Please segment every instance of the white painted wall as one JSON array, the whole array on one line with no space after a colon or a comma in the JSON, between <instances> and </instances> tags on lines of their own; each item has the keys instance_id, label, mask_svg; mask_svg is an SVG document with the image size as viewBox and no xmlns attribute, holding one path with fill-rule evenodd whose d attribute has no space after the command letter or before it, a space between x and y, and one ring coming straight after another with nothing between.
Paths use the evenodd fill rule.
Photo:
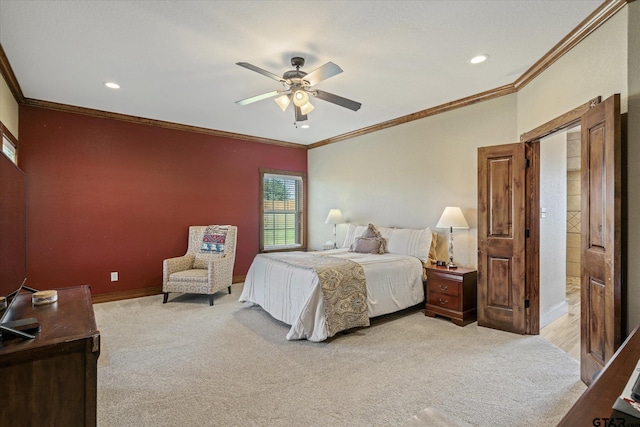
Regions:
<instances>
[{"instance_id":1,"label":"white painted wall","mask_svg":"<svg viewBox=\"0 0 640 427\"><path fill-rule=\"evenodd\" d=\"M615 93L621 93L621 110L626 113L628 100L627 83L627 7L625 7L579 44L571 50L518 92L517 101L519 134L529 131L565 113L599 95L605 98Z\"/></svg>"},{"instance_id":2,"label":"white painted wall","mask_svg":"<svg viewBox=\"0 0 640 427\"><path fill-rule=\"evenodd\" d=\"M566 298L566 232L567 210L567 132L562 132L541 140L540 147L540 206L541 210L540 217L540 329L569 311Z\"/></svg>"},{"instance_id":3,"label":"white painted wall","mask_svg":"<svg viewBox=\"0 0 640 427\"><path fill-rule=\"evenodd\" d=\"M379 225L415 228L430 227L440 235L439 258L447 259L447 230L436 230L435 227L445 207L450 205L461 207L470 226L470 230L454 230L454 258L460 266L477 266L477 147L516 142L516 97L512 94L355 138L312 149L308 153L309 199L309 232L311 249L320 249L324 242L332 239L332 227L323 223L331 208L341 208L347 222L358 224L374 223ZM344 241L345 225L338 225L338 244Z\"/></svg>"},{"instance_id":4,"label":"white painted wall","mask_svg":"<svg viewBox=\"0 0 640 427\"><path fill-rule=\"evenodd\" d=\"M324 241L332 239L332 226L323 224L329 209L336 207L342 209L347 221L358 223L368 222L407 227L434 227L445 205L460 205L472 229L456 233L455 257L461 265L476 265L477 147L515 142L519 140L519 135L553 119L599 95L604 98L620 92L622 112L629 112L627 164L628 168L628 207L625 213L629 219L623 231L628 244L627 273L627 329L631 330L640 320L640 262L640 219L640 163L640 5L640 1L630 3L516 94L503 97L315 149L309 150L309 224L310 246L318 250ZM338 226L338 241L343 240L345 225ZM446 232L438 230L441 234L446 257Z\"/></svg>"},{"instance_id":5,"label":"white painted wall","mask_svg":"<svg viewBox=\"0 0 640 427\"><path fill-rule=\"evenodd\" d=\"M18 110L19 110L17 102L13 96L2 74L0 74L0 121L11 133L14 137L18 138Z\"/></svg>"}]
</instances>

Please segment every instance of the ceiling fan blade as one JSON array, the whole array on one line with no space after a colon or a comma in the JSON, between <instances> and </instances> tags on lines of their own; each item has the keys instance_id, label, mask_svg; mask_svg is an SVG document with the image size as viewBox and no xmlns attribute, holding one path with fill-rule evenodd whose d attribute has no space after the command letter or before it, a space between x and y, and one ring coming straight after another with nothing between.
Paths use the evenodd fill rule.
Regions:
<instances>
[{"instance_id":1,"label":"ceiling fan blade","mask_svg":"<svg viewBox=\"0 0 640 427\"><path fill-rule=\"evenodd\" d=\"M235 102L238 104L241 105L245 105L258 101L276 96L282 93L282 91L274 90L276 91L273 91L254 96L244 99Z\"/></svg>"},{"instance_id":2,"label":"ceiling fan blade","mask_svg":"<svg viewBox=\"0 0 640 427\"><path fill-rule=\"evenodd\" d=\"M322 81L340 73L344 71L340 67L332 62L329 62L311 72L307 74L304 78L312 86Z\"/></svg>"},{"instance_id":3,"label":"ceiling fan blade","mask_svg":"<svg viewBox=\"0 0 640 427\"><path fill-rule=\"evenodd\" d=\"M362 104L352 100L342 97L338 96L334 94L323 91L318 90L314 90L312 93L315 97L338 105L355 111L359 110Z\"/></svg>"},{"instance_id":4,"label":"ceiling fan blade","mask_svg":"<svg viewBox=\"0 0 640 427\"><path fill-rule=\"evenodd\" d=\"M298 107L294 105L295 109L295 118L296 122L304 121L307 120L307 115L302 114L300 107Z\"/></svg>"},{"instance_id":5,"label":"ceiling fan blade","mask_svg":"<svg viewBox=\"0 0 640 427\"><path fill-rule=\"evenodd\" d=\"M282 77L270 72L253 65L245 62L239 62L235 64L266 76L272 79L280 82L284 82L286 80L282 78Z\"/></svg>"}]
</instances>

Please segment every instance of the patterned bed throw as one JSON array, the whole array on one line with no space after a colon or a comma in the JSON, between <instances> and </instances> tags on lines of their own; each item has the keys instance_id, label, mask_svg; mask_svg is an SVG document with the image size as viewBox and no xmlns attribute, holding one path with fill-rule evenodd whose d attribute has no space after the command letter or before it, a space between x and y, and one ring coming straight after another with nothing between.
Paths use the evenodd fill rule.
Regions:
<instances>
[{"instance_id":1,"label":"patterned bed throw","mask_svg":"<svg viewBox=\"0 0 640 427\"><path fill-rule=\"evenodd\" d=\"M228 229L229 228L225 227L214 225L209 225L206 229L203 236L203 240L201 245L200 252L213 253L224 253L225 242Z\"/></svg>"},{"instance_id":2,"label":"patterned bed throw","mask_svg":"<svg viewBox=\"0 0 640 427\"><path fill-rule=\"evenodd\" d=\"M364 271L361 265L353 261L328 256L298 252L263 254L272 259L294 266L314 270L318 275L323 294L325 308L327 331L327 337L332 337L338 332L352 328L370 325L367 303L367 294Z\"/></svg>"}]
</instances>

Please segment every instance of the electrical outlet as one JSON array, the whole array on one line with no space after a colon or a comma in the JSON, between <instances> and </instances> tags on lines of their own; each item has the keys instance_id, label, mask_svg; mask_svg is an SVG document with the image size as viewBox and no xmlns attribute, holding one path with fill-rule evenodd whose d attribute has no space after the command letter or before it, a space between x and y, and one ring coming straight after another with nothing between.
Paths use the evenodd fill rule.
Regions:
<instances>
[{"instance_id":1,"label":"electrical outlet","mask_svg":"<svg viewBox=\"0 0 640 427\"><path fill-rule=\"evenodd\" d=\"M111 281L113 282L118 281L118 272L111 272Z\"/></svg>"}]
</instances>

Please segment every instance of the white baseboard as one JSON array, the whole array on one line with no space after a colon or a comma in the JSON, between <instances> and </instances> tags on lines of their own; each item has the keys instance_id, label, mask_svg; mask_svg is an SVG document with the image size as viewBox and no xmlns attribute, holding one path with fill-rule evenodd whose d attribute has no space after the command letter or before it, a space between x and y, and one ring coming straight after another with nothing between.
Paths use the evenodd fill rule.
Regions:
<instances>
[{"instance_id":1,"label":"white baseboard","mask_svg":"<svg viewBox=\"0 0 640 427\"><path fill-rule=\"evenodd\" d=\"M540 320L540 330L546 326L559 318L564 315L568 313L568 304L566 300L549 309L546 313L541 313Z\"/></svg>"}]
</instances>

